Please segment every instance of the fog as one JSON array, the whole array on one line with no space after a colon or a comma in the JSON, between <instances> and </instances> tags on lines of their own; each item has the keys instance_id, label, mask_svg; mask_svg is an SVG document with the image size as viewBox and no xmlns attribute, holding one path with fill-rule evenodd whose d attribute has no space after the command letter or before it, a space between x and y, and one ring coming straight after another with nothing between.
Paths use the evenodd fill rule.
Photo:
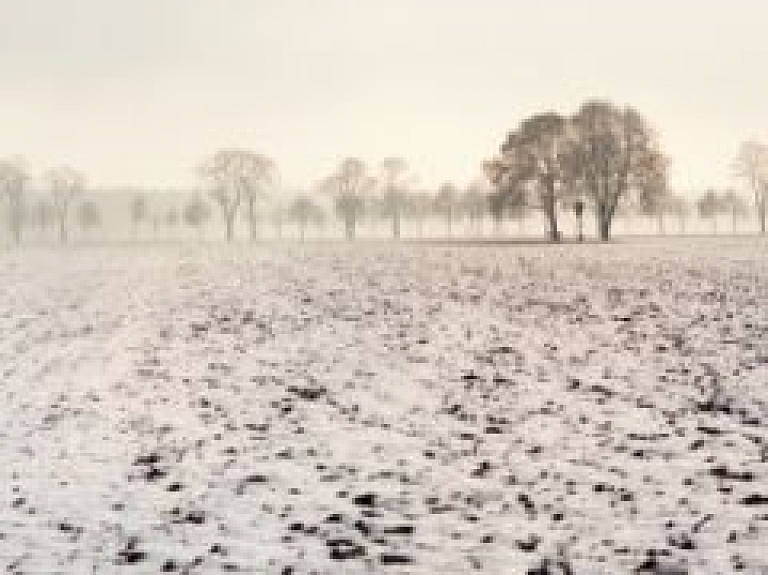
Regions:
<instances>
[{"instance_id":1,"label":"fog","mask_svg":"<svg viewBox=\"0 0 768 575\"><path fill-rule=\"evenodd\" d=\"M232 0L223 5L209 0L127 1L74 0L67 3L31 0L3 3L0 53L3 87L0 98L0 155L25 155L33 172L61 163L79 166L96 186L188 187L198 184L194 168L215 149L232 146L253 149L276 158L287 186L304 187L328 174L346 156L358 156L371 163L393 154L407 159L425 185L434 188L444 181L466 182L478 176L481 162L495 151L509 129L523 117L539 111L573 112L586 99L605 98L638 107L661 133L671 160L670 177L674 187L686 190L733 185L729 164L742 139L766 138L768 83L761 72L765 61L764 24L768 9L761 0L619 3L606 0L552 0L525 4L495 0L475 2L377 2L292 0L285 2Z\"/></svg>"},{"instance_id":2,"label":"fog","mask_svg":"<svg viewBox=\"0 0 768 575\"><path fill-rule=\"evenodd\" d=\"M767 4L763 1L613 1L197 0L0 0L0 571L14 575L151 574L634 575L767 574L768 568L768 85L765 74Z\"/></svg>"}]
</instances>

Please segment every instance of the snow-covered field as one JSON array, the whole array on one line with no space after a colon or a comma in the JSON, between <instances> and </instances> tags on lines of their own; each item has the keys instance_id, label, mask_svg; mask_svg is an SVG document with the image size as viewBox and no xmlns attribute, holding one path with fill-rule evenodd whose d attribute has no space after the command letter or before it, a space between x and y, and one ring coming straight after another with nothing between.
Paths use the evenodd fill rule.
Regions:
<instances>
[{"instance_id":1,"label":"snow-covered field","mask_svg":"<svg viewBox=\"0 0 768 575\"><path fill-rule=\"evenodd\" d=\"M268 247L121 247L0 253L0 566L9 573L461 573L768 573L768 244L753 238L578 246L474 246L365 244Z\"/></svg>"}]
</instances>

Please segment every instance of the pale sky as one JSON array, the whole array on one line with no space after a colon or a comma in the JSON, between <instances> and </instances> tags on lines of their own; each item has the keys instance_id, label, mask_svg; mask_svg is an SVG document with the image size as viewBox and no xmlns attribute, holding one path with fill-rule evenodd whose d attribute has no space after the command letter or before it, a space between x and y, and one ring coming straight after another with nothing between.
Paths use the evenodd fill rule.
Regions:
<instances>
[{"instance_id":1,"label":"pale sky","mask_svg":"<svg viewBox=\"0 0 768 575\"><path fill-rule=\"evenodd\" d=\"M506 132L528 114L551 110L571 114L585 98L600 97L635 106L660 130L664 148L672 159L671 183L680 190L733 185L728 166L741 141L754 136L768 140L768 1L764 0L471 0L0 0L0 157L23 155L36 173L53 164L68 163L86 172L93 186L131 184L166 187L196 185L195 166L218 147L247 147L274 157L287 185L306 185L328 174L344 156L355 155L373 163L388 155L403 155L427 187L449 179L462 184L479 174L481 161L495 153Z\"/></svg>"}]
</instances>

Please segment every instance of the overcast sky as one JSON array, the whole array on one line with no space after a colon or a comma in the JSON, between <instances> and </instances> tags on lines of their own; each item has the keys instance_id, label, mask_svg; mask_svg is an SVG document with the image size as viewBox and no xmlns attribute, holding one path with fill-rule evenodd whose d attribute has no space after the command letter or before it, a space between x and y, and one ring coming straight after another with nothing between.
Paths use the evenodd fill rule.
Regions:
<instances>
[{"instance_id":1,"label":"overcast sky","mask_svg":"<svg viewBox=\"0 0 768 575\"><path fill-rule=\"evenodd\" d=\"M600 97L634 105L655 125L673 162L671 178L677 189L731 185L729 163L743 138L768 136L768 0L535 0L61 0L0 0L0 157L23 154L34 172L62 162L84 169L94 185L142 184L165 187L196 184L195 167L217 147L246 147L274 156L288 185L305 185L329 173L344 156L357 155L372 163L387 155L404 155L427 186L450 179L462 183L478 175L481 161L495 152L506 132L527 114L550 109L570 114L586 98Z\"/></svg>"}]
</instances>

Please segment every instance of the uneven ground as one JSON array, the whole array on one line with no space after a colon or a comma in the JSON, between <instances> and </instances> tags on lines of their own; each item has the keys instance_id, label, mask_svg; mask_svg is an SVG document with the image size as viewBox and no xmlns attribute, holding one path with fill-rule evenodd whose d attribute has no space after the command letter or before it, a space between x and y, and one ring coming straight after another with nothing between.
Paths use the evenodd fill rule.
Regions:
<instances>
[{"instance_id":1,"label":"uneven ground","mask_svg":"<svg viewBox=\"0 0 768 575\"><path fill-rule=\"evenodd\" d=\"M623 245L496 247L361 245L356 252L344 245L268 248L90 248L0 253L0 565L9 573L471 573L768 573L768 243L732 240Z\"/></svg>"}]
</instances>

